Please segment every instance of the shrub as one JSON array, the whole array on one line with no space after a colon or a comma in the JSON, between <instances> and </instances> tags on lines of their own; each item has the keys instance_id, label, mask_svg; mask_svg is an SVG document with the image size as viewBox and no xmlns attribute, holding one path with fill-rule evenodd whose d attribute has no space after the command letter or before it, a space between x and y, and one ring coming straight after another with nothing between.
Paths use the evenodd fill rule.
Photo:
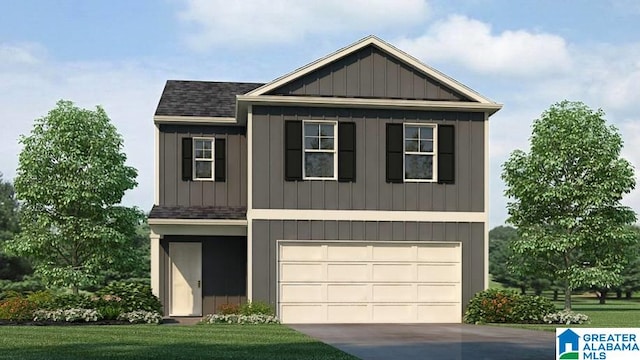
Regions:
<instances>
[{"instance_id":1,"label":"shrub","mask_svg":"<svg viewBox=\"0 0 640 360\"><path fill-rule=\"evenodd\" d=\"M33 315L33 321L43 321L66 322L94 322L99 320L103 317L97 310L93 309L74 308L74 309L36 310Z\"/></svg>"},{"instance_id":2,"label":"shrub","mask_svg":"<svg viewBox=\"0 0 640 360\"><path fill-rule=\"evenodd\" d=\"M273 316L274 312L272 308L269 304L262 302L248 302L240 307L240 314L248 316L253 315L262 315Z\"/></svg>"},{"instance_id":3,"label":"shrub","mask_svg":"<svg viewBox=\"0 0 640 360\"><path fill-rule=\"evenodd\" d=\"M0 301L0 319L13 320L28 320L32 318L35 310L37 310L37 305L35 302L28 299L18 294L9 297L4 300Z\"/></svg>"},{"instance_id":4,"label":"shrub","mask_svg":"<svg viewBox=\"0 0 640 360\"><path fill-rule=\"evenodd\" d=\"M28 295L27 294L27 299L35 304L38 309L50 307L54 300L54 296L52 292L47 290L43 290L45 291L40 291L34 292Z\"/></svg>"},{"instance_id":5,"label":"shrub","mask_svg":"<svg viewBox=\"0 0 640 360\"><path fill-rule=\"evenodd\" d=\"M554 311L554 307L551 301L543 297L522 295L512 290L496 289L489 289L477 293L470 302L464 316L464 322L469 323L542 323L544 316Z\"/></svg>"},{"instance_id":6,"label":"shrub","mask_svg":"<svg viewBox=\"0 0 640 360\"><path fill-rule=\"evenodd\" d=\"M239 314L231 314L227 315L217 314L209 314L204 317L200 322L200 324L278 324L279 320L275 316L262 314L245 315Z\"/></svg>"},{"instance_id":7,"label":"shrub","mask_svg":"<svg viewBox=\"0 0 640 360\"><path fill-rule=\"evenodd\" d=\"M92 304L92 308L98 310L102 315L104 319L111 320L117 319L119 315L125 312L123 308L123 303L122 299L118 296L114 295L103 295L101 296L95 296L91 297Z\"/></svg>"},{"instance_id":8,"label":"shrub","mask_svg":"<svg viewBox=\"0 0 640 360\"><path fill-rule=\"evenodd\" d=\"M162 316L159 312L139 311L129 312L120 314L117 318L119 320L127 321L131 323L141 323L154 324L158 324L162 323Z\"/></svg>"},{"instance_id":9,"label":"shrub","mask_svg":"<svg viewBox=\"0 0 640 360\"><path fill-rule=\"evenodd\" d=\"M31 276L26 276L22 281L0 280L0 300L7 297L5 293L12 292L18 292L24 294L30 292L34 292L44 290L46 289L45 285L38 279Z\"/></svg>"},{"instance_id":10,"label":"shrub","mask_svg":"<svg viewBox=\"0 0 640 360\"><path fill-rule=\"evenodd\" d=\"M222 315L239 314L240 314L240 305L236 304L222 304L218 306L217 313Z\"/></svg>"},{"instance_id":11,"label":"shrub","mask_svg":"<svg viewBox=\"0 0 640 360\"><path fill-rule=\"evenodd\" d=\"M123 313L141 310L162 314L162 305L157 297L152 294L150 286L145 284L139 283L112 282L112 283L96 292L96 295L101 297L110 295L121 299L120 306Z\"/></svg>"},{"instance_id":12,"label":"shrub","mask_svg":"<svg viewBox=\"0 0 640 360\"><path fill-rule=\"evenodd\" d=\"M89 295L81 294L62 294L54 297L48 305L42 308L47 309L53 310L58 309L62 310L67 309L91 309L95 307Z\"/></svg>"},{"instance_id":13,"label":"shrub","mask_svg":"<svg viewBox=\"0 0 640 360\"><path fill-rule=\"evenodd\" d=\"M550 324L562 324L566 325L575 324L584 324L590 322L590 318L585 314L577 313L567 310L563 310L561 311L555 312L545 315L543 319L544 322Z\"/></svg>"}]
</instances>

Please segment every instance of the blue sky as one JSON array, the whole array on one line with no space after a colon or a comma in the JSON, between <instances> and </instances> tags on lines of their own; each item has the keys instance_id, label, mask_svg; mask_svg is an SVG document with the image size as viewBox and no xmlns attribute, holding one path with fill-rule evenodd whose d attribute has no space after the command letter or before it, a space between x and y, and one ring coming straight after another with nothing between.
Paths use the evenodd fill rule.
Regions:
<instances>
[{"instance_id":1,"label":"blue sky","mask_svg":"<svg viewBox=\"0 0 640 360\"><path fill-rule=\"evenodd\" d=\"M125 203L149 210L153 202L153 113L166 79L249 81L269 81L372 33L504 105L504 109L491 118L491 226L501 225L506 217L500 166L515 148L526 149L532 121L552 103L565 99L583 101L593 108L603 107L610 122L619 128L627 145L622 154L639 168L640 155L635 146L640 140L640 2L633 0L574 1L438 0L330 0L318 1L270 0L62 1L0 0L0 170L6 179L14 178L19 150L18 136L29 132L35 118L45 115L58 99L69 99L84 107L103 106L123 136L130 164L139 169L139 187L125 196ZM636 190L623 200L639 212L640 193Z\"/></svg>"}]
</instances>

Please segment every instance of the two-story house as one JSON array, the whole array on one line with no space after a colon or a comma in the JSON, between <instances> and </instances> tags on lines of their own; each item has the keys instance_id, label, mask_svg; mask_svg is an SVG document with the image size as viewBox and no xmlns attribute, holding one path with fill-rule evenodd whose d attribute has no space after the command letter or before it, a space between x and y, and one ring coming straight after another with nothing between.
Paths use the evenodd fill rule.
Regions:
<instances>
[{"instance_id":1,"label":"two-story house","mask_svg":"<svg viewBox=\"0 0 640 360\"><path fill-rule=\"evenodd\" d=\"M474 293L488 287L488 120L501 106L372 35L268 83L167 81L154 117L156 128L156 200L148 220L151 227L152 286L170 316L196 316L215 312L221 304L260 301L271 303L283 323L315 323L460 322L464 306Z\"/></svg>"}]
</instances>

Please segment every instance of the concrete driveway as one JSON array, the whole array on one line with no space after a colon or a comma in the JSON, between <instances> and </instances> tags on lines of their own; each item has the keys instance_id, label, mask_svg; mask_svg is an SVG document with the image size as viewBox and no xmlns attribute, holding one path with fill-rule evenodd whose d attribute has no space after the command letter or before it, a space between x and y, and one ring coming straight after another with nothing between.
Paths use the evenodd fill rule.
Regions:
<instances>
[{"instance_id":1,"label":"concrete driveway","mask_svg":"<svg viewBox=\"0 0 640 360\"><path fill-rule=\"evenodd\" d=\"M465 359L484 360L553 359L555 352L555 333L489 326L454 324L350 324L346 325L289 325L294 329L362 359L443 360Z\"/></svg>"}]
</instances>

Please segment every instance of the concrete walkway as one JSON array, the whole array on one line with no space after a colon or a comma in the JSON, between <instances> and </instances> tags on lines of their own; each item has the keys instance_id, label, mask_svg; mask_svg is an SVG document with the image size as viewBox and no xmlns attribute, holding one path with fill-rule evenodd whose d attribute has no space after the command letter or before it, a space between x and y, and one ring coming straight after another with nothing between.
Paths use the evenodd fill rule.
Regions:
<instances>
[{"instance_id":1,"label":"concrete walkway","mask_svg":"<svg viewBox=\"0 0 640 360\"><path fill-rule=\"evenodd\" d=\"M455 324L350 324L346 325L288 325L292 328L362 359L436 360L448 359L500 360L553 359L555 352L555 333L490 326Z\"/></svg>"}]
</instances>

